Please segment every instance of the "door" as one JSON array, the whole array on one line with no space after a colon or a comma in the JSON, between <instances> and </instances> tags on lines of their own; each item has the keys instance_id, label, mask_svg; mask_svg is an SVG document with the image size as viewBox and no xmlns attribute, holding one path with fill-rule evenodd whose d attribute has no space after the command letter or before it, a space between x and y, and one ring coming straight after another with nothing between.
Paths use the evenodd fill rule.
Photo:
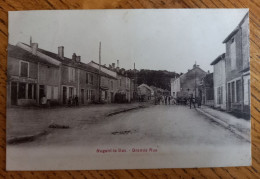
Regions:
<instances>
[{"instance_id":1,"label":"door","mask_svg":"<svg viewBox=\"0 0 260 179\"><path fill-rule=\"evenodd\" d=\"M228 103L227 110L230 111L231 109L231 83L228 83L228 99L227 97L228 102L226 103Z\"/></svg>"},{"instance_id":2,"label":"door","mask_svg":"<svg viewBox=\"0 0 260 179\"><path fill-rule=\"evenodd\" d=\"M110 94L111 95L110 100L111 98L111 103L115 102L114 101L114 96L112 91Z\"/></svg>"},{"instance_id":3,"label":"door","mask_svg":"<svg viewBox=\"0 0 260 179\"><path fill-rule=\"evenodd\" d=\"M18 90L17 83L15 82L11 82L11 105L17 105L17 97L18 95L17 96L18 91L17 88Z\"/></svg>"},{"instance_id":4,"label":"door","mask_svg":"<svg viewBox=\"0 0 260 179\"><path fill-rule=\"evenodd\" d=\"M67 100L67 87L63 86L62 90L63 98L62 97L63 101L63 104L66 104Z\"/></svg>"},{"instance_id":5,"label":"door","mask_svg":"<svg viewBox=\"0 0 260 179\"><path fill-rule=\"evenodd\" d=\"M84 104L84 97L85 99L84 94L84 89L81 89L81 103Z\"/></svg>"},{"instance_id":6,"label":"door","mask_svg":"<svg viewBox=\"0 0 260 179\"><path fill-rule=\"evenodd\" d=\"M45 89L44 85L39 85L39 99L41 100L42 97L47 95L45 93Z\"/></svg>"}]
</instances>

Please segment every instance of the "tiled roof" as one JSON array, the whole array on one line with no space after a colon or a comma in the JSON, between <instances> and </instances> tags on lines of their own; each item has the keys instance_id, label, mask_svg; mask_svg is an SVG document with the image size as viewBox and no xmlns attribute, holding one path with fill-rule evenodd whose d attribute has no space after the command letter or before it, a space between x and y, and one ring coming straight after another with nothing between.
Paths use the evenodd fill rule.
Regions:
<instances>
[{"instance_id":1,"label":"tiled roof","mask_svg":"<svg viewBox=\"0 0 260 179\"><path fill-rule=\"evenodd\" d=\"M29 52L17 46L16 46L9 44L8 45L8 57L10 57L17 58L22 60L31 62L36 63L38 62L50 66L58 67L59 66L50 63L44 59L32 54L32 53Z\"/></svg>"}]
</instances>

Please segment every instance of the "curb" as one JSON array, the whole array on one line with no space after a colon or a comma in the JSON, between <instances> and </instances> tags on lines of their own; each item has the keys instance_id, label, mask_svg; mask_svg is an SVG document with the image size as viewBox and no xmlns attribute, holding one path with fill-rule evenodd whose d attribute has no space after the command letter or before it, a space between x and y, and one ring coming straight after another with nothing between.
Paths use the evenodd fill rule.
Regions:
<instances>
[{"instance_id":1,"label":"curb","mask_svg":"<svg viewBox=\"0 0 260 179\"><path fill-rule=\"evenodd\" d=\"M221 125L229 130L233 133L244 139L248 142L251 142L250 138L251 137L241 132L234 127L233 127L229 124L223 121L222 120L215 117L204 111L200 109L196 108L196 110L210 118Z\"/></svg>"},{"instance_id":2,"label":"curb","mask_svg":"<svg viewBox=\"0 0 260 179\"><path fill-rule=\"evenodd\" d=\"M49 133L45 130L41 132L34 135L30 135L17 137L12 137L14 138L7 139L7 144L15 144L28 142L33 141L37 138L48 134Z\"/></svg>"},{"instance_id":3,"label":"curb","mask_svg":"<svg viewBox=\"0 0 260 179\"><path fill-rule=\"evenodd\" d=\"M116 115L121 113L126 112L137 109L142 108L144 108L144 106L137 106L139 107L135 107L127 109L126 109L119 111L113 112L106 115L107 116L109 117L110 116Z\"/></svg>"}]
</instances>

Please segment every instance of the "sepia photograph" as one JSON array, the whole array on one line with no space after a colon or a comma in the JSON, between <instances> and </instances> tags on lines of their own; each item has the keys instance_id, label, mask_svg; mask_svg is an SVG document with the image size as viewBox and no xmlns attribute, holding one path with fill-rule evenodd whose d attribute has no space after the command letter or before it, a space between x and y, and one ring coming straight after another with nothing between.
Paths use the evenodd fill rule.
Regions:
<instances>
[{"instance_id":1,"label":"sepia photograph","mask_svg":"<svg viewBox=\"0 0 260 179\"><path fill-rule=\"evenodd\" d=\"M123 10L58 10L8 11L8 36L6 134L6 169L18 171L32 170L80 170L123 169L180 168L251 166L250 74L249 9L140 9L130 10Z\"/></svg>"}]
</instances>

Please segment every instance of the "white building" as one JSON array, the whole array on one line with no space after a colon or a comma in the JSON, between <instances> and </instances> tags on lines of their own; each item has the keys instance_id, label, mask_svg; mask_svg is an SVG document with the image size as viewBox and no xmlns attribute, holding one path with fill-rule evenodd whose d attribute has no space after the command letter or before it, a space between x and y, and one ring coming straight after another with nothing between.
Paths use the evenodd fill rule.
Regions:
<instances>
[{"instance_id":1,"label":"white building","mask_svg":"<svg viewBox=\"0 0 260 179\"><path fill-rule=\"evenodd\" d=\"M211 64L212 66L213 64L213 72L214 90L214 107L224 109L222 110L226 110L226 71L226 67L225 63L226 63L225 57L225 53L223 53L214 60Z\"/></svg>"}]
</instances>

